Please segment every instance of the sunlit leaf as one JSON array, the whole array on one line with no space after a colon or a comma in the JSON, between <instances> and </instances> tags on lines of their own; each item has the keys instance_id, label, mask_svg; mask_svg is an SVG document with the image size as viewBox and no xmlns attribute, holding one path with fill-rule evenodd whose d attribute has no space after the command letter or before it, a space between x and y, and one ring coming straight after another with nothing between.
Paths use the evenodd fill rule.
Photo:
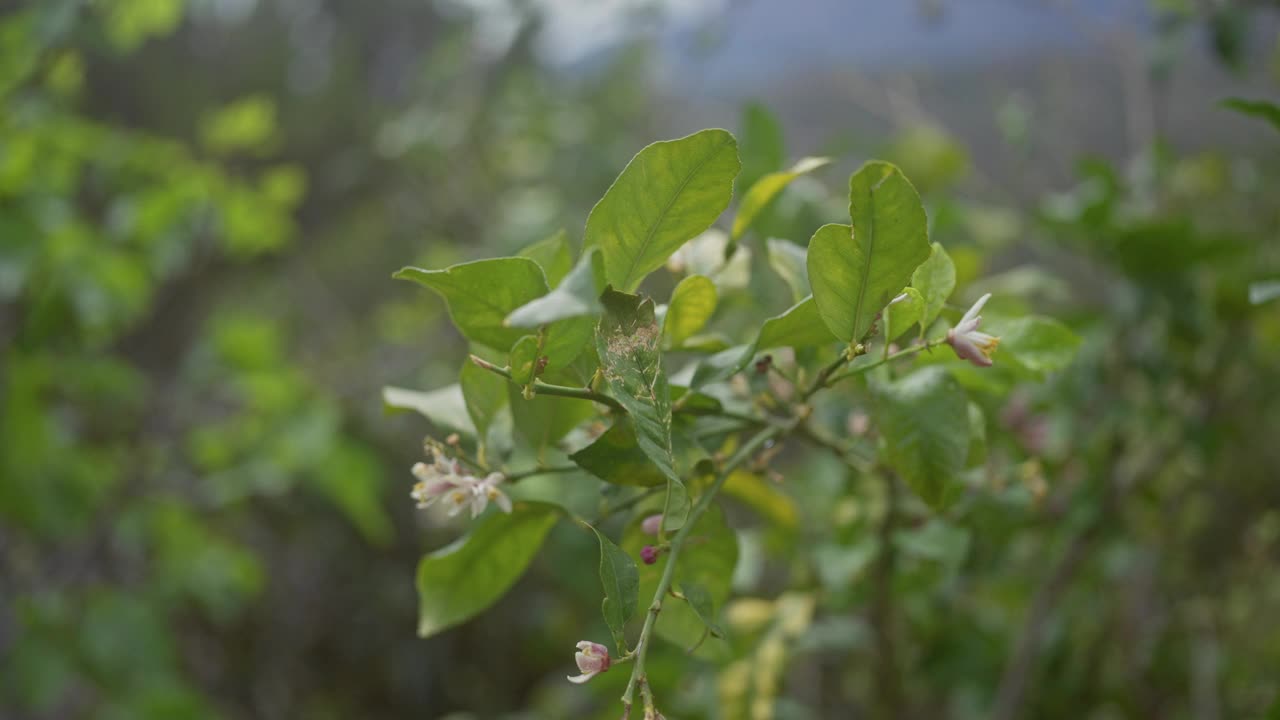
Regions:
<instances>
[{"instance_id":1,"label":"sunlit leaf","mask_svg":"<svg viewBox=\"0 0 1280 720\"><path fill-rule=\"evenodd\" d=\"M954 264L944 248L939 243L933 243L929 257L913 272L911 279L911 286L918 290L923 300L923 308L920 325L925 328L931 325L941 312L956 286L956 272Z\"/></svg>"},{"instance_id":2,"label":"sunlit leaf","mask_svg":"<svg viewBox=\"0 0 1280 720\"><path fill-rule=\"evenodd\" d=\"M716 287L710 279L700 275L690 275L682 280L673 291L672 296L663 325L663 331L667 344L672 347L680 347L690 337L702 329L714 313L717 305L718 297Z\"/></svg>"},{"instance_id":3,"label":"sunlit leaf","mask_svg":"<svg viewBox=\"0 0 1280 720\"><path fill-rule=\"evenodd\" d=\"M742 198L730 232L731 242L741 238L772 199L794 180L802 175L809 173L830 163L830 158L806 157L797 162L793 167L785 171L769 173L753 183Z\"/></svg>"},{"instance_id":4,"label":"sunlit leaf","mask_svg":"<svg viewBox=\"0 0 1280 720\"><path fill-rule=\"evenodd\" d=\"M500 350L508 350L527 331L506 326L503 322L513 310L547 293L548 287L542 270L537 263L527 258L510 257L482 260L455 265L443 270L427 270L407 266L392 277L414 281L437 292L445 299L455 325L467 339Z\"/></svg>"},{"instance_id":5,"label":"sunlit leaf","mask_svg":"<svg viewBox=\"0 0 1280 720\"><path fill-rule=\"evenodd\" d=\"M648 273L663 265L671 254L684 243L708 228L729 204L739 166L736 140L725 130L710 129L680 139L651 144L634 157L589 215L584 240L585 247L599 246L602 250L607 281L614 287L624 291L634 290Z\"/></svg>"},{"instance_id":6,"label":"sunlit leaf","mask_svg":"<svg viewBox=\"0 0 1280 720\"><path fill-rule=\"evenodd\" d=\"M860 342L867 337L876 316L909 282L914 270L929 257L926 216L918 194L900 171L887 163L871 162L863 166L850 180L850 214L853 226L827 225L819 228L809 243L807 263L815 300L822 318L837 337L850 342Z\"/></svg>"}]
</instances>

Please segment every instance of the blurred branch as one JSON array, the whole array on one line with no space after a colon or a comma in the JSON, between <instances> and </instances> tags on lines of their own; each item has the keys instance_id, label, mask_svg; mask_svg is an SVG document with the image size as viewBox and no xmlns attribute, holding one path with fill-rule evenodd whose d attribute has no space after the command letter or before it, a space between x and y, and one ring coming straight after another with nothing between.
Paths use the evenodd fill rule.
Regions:
<instances>
[{"instance_id":1,"label":"blurred branch","mask_svg":"<svg viewBox=\"0 0 1280 720\"><path fill-rule=\"evenodd\" d=\"M881 717L900 718L909 716L898 660L894 629L894 607L893 588L897 559L893 538L898 512L898 491L894 476L886 470L883 474L886 496L886 507L879 531L879 553L876 561L874 587L869 614L869 622L872 628L878 661L875 668L875 704Z\"/></svg>"}]
</instances>

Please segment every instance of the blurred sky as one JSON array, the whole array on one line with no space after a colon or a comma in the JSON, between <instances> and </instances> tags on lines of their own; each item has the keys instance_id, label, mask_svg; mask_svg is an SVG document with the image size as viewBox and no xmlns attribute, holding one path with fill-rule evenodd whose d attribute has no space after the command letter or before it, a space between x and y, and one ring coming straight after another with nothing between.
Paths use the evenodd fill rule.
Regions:
<instances>
[{"instance_id":1,"label":"blurred sky","mask_svg":"<svg viewBox=\"0 0 1280 720\"><path fill-rule=\"evenodd\" d=\"M1149 22L1146 0L593 0L534 0L530 4L548 13L538 47L549 61L565 67L593 60L648 20L661 19L659 37L668 64L686 68L691 57L709 54L698 67L697 77L674 78L747 90L764 78L810 66L856 63L864 67L985 61L1027 53L1074 49L1087 53L1091 31L1144 28ZM450 0L450 4L482 12L486 35L496 48L503 46L516 26L507 0ZM709 31L723 41L708 36L707 24L718 20L722 26Z\"/></svg>"}]
</instances>

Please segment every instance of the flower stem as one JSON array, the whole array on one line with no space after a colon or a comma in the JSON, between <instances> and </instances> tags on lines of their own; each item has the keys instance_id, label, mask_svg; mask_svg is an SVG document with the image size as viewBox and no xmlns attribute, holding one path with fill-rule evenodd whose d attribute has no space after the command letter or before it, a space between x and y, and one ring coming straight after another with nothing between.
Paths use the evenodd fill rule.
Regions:
<instances>
[{"instance_id":1,"label":"flower stem","mask_svg":"<svg viewBox=\"0 0 1280 720\"><path fill-rule=\"evenodd\" d=\"M636 657L630 680L622 697L623 704L629 707L633 701L635 689L647 682L645 674L645 661L658 615L674 579L674 573L678 557L692 528L708 509L717 494L733 471L744 463L769 442L791 431L800 420L794 419L784 424L772 425L761 430L753 436L732 456L721 467L713 484L703 493L689 513L685 522L671 542L665 565L638 640L635 652Z\"/></svg>"},{"instance_id":2,"label":"flower stem","mask_svg":"<svg viewBox=\"0 0 1280 720\"><path fill-rule=\"evenodd\" d=\"M588 388L580 388L556 385L534 380L532 384L535 394L539 394L566 397L587 400L603 404L617 411L625 413L625 409L619 401L607 395L592 390ZM470 360L477 366L511 380L512 376L509 368L497 366L475 355L470 355Z\"/></svg>"},{"instance_id":3,"label":"flower stem","mask_svg":"<svg viewBox=\"0 0 1280 720\"><path fill-rule=\"evenodd\" d=\"M930 342L914 345L894 353L885 356L879 360L852 368L845 372L830 378L827 382L828 385L834 384L852 376L862 374L896 359L914 354L944 344L946 340L938 340Z\"/></svg>"}]
</instances>

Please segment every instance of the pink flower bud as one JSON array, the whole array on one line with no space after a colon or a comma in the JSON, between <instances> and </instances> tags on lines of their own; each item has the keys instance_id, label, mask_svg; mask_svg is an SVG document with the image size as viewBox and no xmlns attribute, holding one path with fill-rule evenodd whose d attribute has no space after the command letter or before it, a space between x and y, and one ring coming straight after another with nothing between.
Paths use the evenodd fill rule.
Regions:
<instances>
[{"instance_id":1,"label":"pink flower bud","mask_svg":"<svg viewBox=\"0 0 1280 720\"><path fill-rule=\"evenodd\" d=\"M663 517L662 514L655 514L647 517L641 522L641 529L643 533L652 536L658 536L660 531Z\"/></svg>"},{"instance_id":2,"label":"pink flower bud","mask_svg":"<svg viewBox=\"0 0 1280 720\"><path fill-rule=\"evenodd\" d=\"M570 682L581 684L586 682L599 673L607 671L610 665L610 660L608 649L603 645L588 641L579 641L576 646L579 650L575 655L575 661L581 673L580 675L567 677Z\"/></svg>"},{"instance_id":3,"label":"pink flower bud","mask_svg":"<svg viewBox=\"0 0 1280 720\"><path fill-rule=\"evenodd\" d=\"M651 565L655 563L660 553L659 549L651 545L644 545L640 551L640 556L643 562L647 565Z\"/></svg>"}]
</instances>

